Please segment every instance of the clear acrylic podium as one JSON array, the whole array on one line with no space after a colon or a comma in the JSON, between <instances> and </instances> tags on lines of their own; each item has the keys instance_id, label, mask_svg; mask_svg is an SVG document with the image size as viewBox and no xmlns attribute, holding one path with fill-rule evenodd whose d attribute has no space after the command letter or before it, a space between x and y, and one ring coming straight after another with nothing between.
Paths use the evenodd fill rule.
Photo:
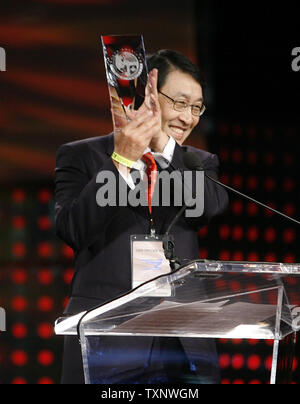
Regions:
<instances>
[{"instance_id":1,"label":"clear acrylic podium","mask_svg":"<svg viewBox=\"0 0 300 404\"><path fill-rule=\"evenodd\" d=\"M152 279L119 298L88 311L69 317L61 317L56 321L55 332L59 335L78 335L80 339L86 383L112 383L117 384L128 383L149 383L158 366L156 361L149 361L149 345L154 337L190 339L188 338L214 339L219 338L273 340L272 364L270 374L270 384L281 383L288 383L291 375L296 335L300 327L300 276L300 264L289 264L275 263L198 260L190 263L169 274ZM137 348L142 337L145 341L143 353Z\"/></svg>"}]
</instances>

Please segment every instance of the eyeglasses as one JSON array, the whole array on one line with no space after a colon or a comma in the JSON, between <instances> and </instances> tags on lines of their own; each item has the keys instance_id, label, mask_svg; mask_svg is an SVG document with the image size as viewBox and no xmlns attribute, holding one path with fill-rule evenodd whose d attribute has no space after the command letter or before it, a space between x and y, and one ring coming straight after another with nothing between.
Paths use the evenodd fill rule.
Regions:
<instances>
[{"instance_id":1,"label":"eyeglasses","mask_svg":"<svg viewBox=\"0 0 300 404\"><path fill-rule=\"evenodd\" d=\"M200 117L205 112L206 108L204 104L200 105L193 105L189 104L184 101L176 100L173 99L167 95L160 91L157 91L161 94L173 102L173 109L179 112L185 111L188 107L191 107L191 111L193 116Z\"/></svg>"}]
</instances>

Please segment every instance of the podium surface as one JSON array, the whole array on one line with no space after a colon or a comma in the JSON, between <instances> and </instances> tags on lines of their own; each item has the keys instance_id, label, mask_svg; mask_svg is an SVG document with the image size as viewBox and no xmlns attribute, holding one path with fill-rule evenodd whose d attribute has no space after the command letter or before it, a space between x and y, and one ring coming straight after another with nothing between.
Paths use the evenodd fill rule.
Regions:
<instances>
[{"instance_id":1,"label":"podium surface","mask_svg":"<svg viewBox=\"0 0 300 404\"><path fill-rule=\"evenodd\" d=\"M132 359L134 347L143 338L149 342L149 338L158 337L164 338L177 337L182 341L196 339L232 338L273 340L272 368L270 374L270 383L284 381L291 370L296 333L300 327L300 317L298 281L300 273L300 264L198 260L190 263L169 274L155 278L143 284L119 298L88 311L70 317L57 319L55 326L56 335L76 335L80 337L86 382L120 383L124 380L135 380L116 377L112 372L119 372L118 367L114 362L113 345L115 344L120 371L124 375L128 375L128 367L131 374L136 374L137 367L142 372L149 371L149 362L146 367L143 361L150 356L143 351L141 355L144 359L140 362L136 359ZM120 365L120 340L125 351L128 340L128 351L132 353L124 357L124 364ZM147 377L138 380L148 383ZM280 345L286 346L284 351L280 350ZM111 379L106 376L112 371Z\"/></svg>"}]
</instances>

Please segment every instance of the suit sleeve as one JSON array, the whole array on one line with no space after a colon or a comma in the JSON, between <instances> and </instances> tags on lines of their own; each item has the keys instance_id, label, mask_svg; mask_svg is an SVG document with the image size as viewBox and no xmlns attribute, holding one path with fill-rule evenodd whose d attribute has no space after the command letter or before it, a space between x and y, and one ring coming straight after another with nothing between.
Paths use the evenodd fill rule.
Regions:
<instances>
[{"instance_id":1,"label":"suit sleeve","mask_svg":"<svg viewBox=\"0 0 300 404\"><path fill-rule=\"evenodd\" d=\"M193 218L186 218L187 222L196 229L198 229L209 222L213 217L222 214L227 208L229 199L227 191L222 187L205 177L204 182L204 211L201 216ZM206 152L202 150L193 149L194 152L198 153L201 159L204 172L213 178L218 179L219 165L219 160L217 155ZM175 150L173 160L173 165L182 172L187 170L183 162L183 158L186 148L184 147L180 147L177 143ZM190 191L192 194L193 198L200 197L196 195L195 176L193 175L192 189ZM183 190L187 191L185 186L183 184Z\"/></svg>"},{"instance_id":2,"label":"suit sleeve","mask_svg":"<svg viewBox=\"0 0 300 404\"><path fill-rule=\"evenodd\" d=\"M111 159L106 155L101 163L100 169L92 178L88 173L87 165L85 159L89 157L84 153L80 153L69 145L64 145L59 148L57 154L55 176L55 216L56 232L59 237L76 251L88 247L105 228L121 208L116 205L110 204L106 206L99 206L96 199L97 193L104 184L97 183L97 179L99 172L105 173L106 172L114 176L116 185L115 190L119 189L119 182L122 181L122 187L128 188L126 182L120 177L116 168Z\"/></svg>"}]
</instances>

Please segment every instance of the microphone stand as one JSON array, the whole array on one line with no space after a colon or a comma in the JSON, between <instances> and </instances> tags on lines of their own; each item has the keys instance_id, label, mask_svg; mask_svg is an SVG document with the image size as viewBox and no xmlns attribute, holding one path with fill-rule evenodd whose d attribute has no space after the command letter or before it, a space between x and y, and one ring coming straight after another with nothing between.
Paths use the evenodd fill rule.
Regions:
<instances>
[{"instance_id":1,"label":"microphone stand","mask_svg":"<svg viewBox=\"0 0 300 404\"><path fill-rule=\"evenodd\" d=\"M165 256L169 261L172 271L174 271L180 267L181 263L178 257L175 256L175 245L173 236L169 233L174 224L176 223L179 218L183 213L187 207L185 204L184 204L175 217L172 221L163 237L163 247Z\"/></svg>"},{"instance_id":2,"label":"microphone stand","mask_svg":"<svg viewBox=\"0 0 300 404\"><path fill-rule=\"evenodd\" d=\"M297 220L269 206L264 204L261 202L254 199L247 195L242 193L231 187L221 182L210 176L204 171L204 175L209 179L220 186L233 192L244 198L245 198L263 207L264 208L269 210L297 224L300 224L300 222ZM186 152L184 158L184 163L187 168L198 171L203 171L202 163L199 157L196 153L192 152Z\"/></svg>"},{"instance_id":3,"label":"microphone stand","mask_svg":"<svg viewBox=\"0 0 300 404\"><path fill-rule=\"evenodd\" d=\"M258 201L251 197L242 193L239 191L215 179L204 172L206 177L217 184L251 201L273 212L274 213L278 214L281 216L285 217L285 218L294 222L300 225L300 222L293 218L269 206L262 203L263 202Z\"/></svg>"}]
</instances>

